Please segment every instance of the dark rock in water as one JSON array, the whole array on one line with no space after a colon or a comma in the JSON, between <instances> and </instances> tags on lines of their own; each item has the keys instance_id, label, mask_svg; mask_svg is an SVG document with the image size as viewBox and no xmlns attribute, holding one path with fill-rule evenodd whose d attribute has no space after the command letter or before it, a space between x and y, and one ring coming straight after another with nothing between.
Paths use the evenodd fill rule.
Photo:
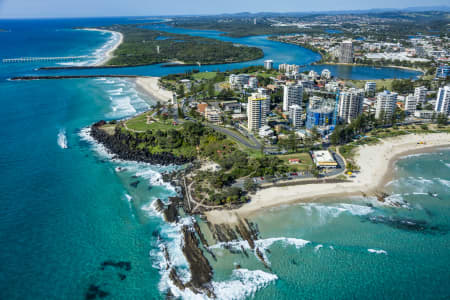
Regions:
<instances>
[{"instance_id":1,"label":"dark rock in water","mask_svg":"<svg viewBox=\"0 0 450 300\"><path fill-rule=\"evenodd\" d=\"M239 264L238 263L235 267L235 269L241 269L241 265Z\"/></svg>"},{"instance_id":2,"label":"dark rock in water","mask_svg":"<svg viewBox=\"0 0 450 300\"><path fill-rule=\"evenodd\" d=\"M155 237L159 237L159 231L158 230L154 230L153 232L152 230L152 236Z\"/></svg>"},{"instance_id":3,"label":"dark rock in water","mask_svg":"<svg viewBox=\"0 0 450 300\"><path fill-rule=\"evenodd\" d=\"M371 222L377 224L384 224L391 227L403 230L413 231L432 234L439 232L446 234L447 230L440 228L437 226L431 226L427 221L421 220L416 220L408 218L402 218L394 216L389 217L383 216L369 216L367 219Z\"/></svg>"},{"instance_id":4,"label":"dark rock in water","mask_svg":"<svg viewBox=\"0 0 450 300\"><path fill-rule=\"evenodd\" d=\"M291 262L293 265L297 265L297 262L293 259L292 258Z\"/></svg>"},{"instance_id":5,"label":"dark rock in water","mask_svg":"<svg viewBox=\"0 0 450 300\"><path fill-rule=\"evenodd\" d=\"M215 296L210 285L213 275L213 271L208 261L203 254L203 253L199 246L199 242L195 234L195 232L190 230L188 226L183 226L182 230L184 237L184 245L182 249L190 268L191 272L191 279L187 286L196 293L205 293L208 297L213 298Z\"/></svg>"},{"instance_id":6,"label":"dark rock in water","mask_svg":"<svg viewBox=\"0 0 450 300\"><path fill-rule=\"evenodd\" d=\"M161 200L162 199L157 198L159 199L155 200L155 204L154 205L155 209L157 212L161 212L165 209L165 205L164 204Z\"/></svg>"},{"instance_id":7,"label":"dark rock in water","mask_svg":"<svg viewBox=\"0 0 450 300\"><path fill-rule=\"evenodd\" d=\"M109 293L101 289L100 290L100 286L92 284L89 287L89 288L85 295L85 299L88 300L100 298L104 298L109 295Z\"/></svg>"},{"instance_id":8,"label":"dark rock in water","mask_svg":"<svg viewBox=\"0 0 450 300\"><path fill-rule=\"evenodd\" d=\"M152 190L153 187L152 186L148 186L148 189L149 191Z\"/></svg>"},{"instance_id":9,"label":"dark rock in water","mask_svg":"<svg viewBox=\"0 0 450 300\"><path fill-rule=\"evenodd\" d=\"M170 288L166 294L166 300L170 300L175 299L175 297L171 291Z\"/></svg>"},{"instance_id":10,"label":"dark rock in water","mask_svg":"<svg viewBox=\"0 0 450 300\"><path fill-rule=\"evenodd\" d=\"M257 257L263 264L267 269L271 269L267 262L265 261L264 256L260 250L261 249L257 248L255 249L255 253Z\"/></svg>"},{"instance_id":11,"label":"dark rock in water","mask_svg":"<svg viewBox=\"0 0 450 300\"><path fill-rule=\"evenodd\" d=\"M130 182L130 186L135 187L133 188L137 188L137 187L140 182L138 179L137 181L135 181L131 183Z\"/></svg>"},{"instance_id":12,"label":"dark rock in water","mask_svg":"<svg viewBox=\"0 0 450 300\"><path fill-rule=\"evenodd\" d=\"M172 203L167 206L167 207L164 211L164 217L167 222L172 222L170 223L176 222L178 215L178 210L176 204Z\"/></svg>"},{"instance_id":13,"label":"dark rock in water","mask_svg":"<svg viewBox=\"0 0 450 300\"><path fill-rule=\"evenodd\" d=\"M126 275L121 273L118 274L120 280L122 281L126 279Z\"/></svg>"},{"instance_id":14,"label":"dark rock in water","mask_svg":"<svg viewBox=\"0 0 450 300\"><path fill-rule=\"evenodd\" d=\"M130 178L135 179L139 178L137 177L139 176L134 175Z\"/></svg>"},{"instance_id":15,"label":"dark rock in water","mask_svg":"<svg viewBox=\"0 0 450 300\"><path fill-rule=\"evenodd\" d=\"M174 268L171 268L169 275L169 277L174 284L174 285L178 287L178 289L183 290L185 289L185 286L180 279Z\"/></svg>"},{"instance_id":16,"label":"dark rock in water","mask_svg":"<svg viewBox=\"0 0 450 300\"><path fill-rule=\"evenodd\" d=\"M101 265L101 268L99 269L103 270L108 266L121 269L128 271L132 270L131 269L131 262L121 261L116 262L111 260L106 260L108 261L104 261Z\"/></svg>"}]
</instances>

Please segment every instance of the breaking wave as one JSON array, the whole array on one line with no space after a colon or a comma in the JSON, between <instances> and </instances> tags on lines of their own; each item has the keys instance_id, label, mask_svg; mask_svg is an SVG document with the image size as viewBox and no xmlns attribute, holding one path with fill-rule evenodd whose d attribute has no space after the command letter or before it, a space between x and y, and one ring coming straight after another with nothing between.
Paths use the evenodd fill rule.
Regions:
<instances>
[{"instance_id":1,"label":"breaking wave","mask_svg":"<svg viewBox=\"0 0 450 300\"><path fill-rule=\"evenodd\" d=\"M57 136L57 143L61 149L67 149L68 147L68 145L66 133L65 129L60 129L60 130Z\"/></svg>"}]
</instances>

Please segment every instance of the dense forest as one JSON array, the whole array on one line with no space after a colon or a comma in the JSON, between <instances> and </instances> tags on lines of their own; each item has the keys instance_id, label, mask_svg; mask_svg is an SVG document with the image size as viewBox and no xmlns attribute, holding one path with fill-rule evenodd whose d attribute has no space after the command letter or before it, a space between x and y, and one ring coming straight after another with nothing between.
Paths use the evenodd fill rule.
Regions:
<instances>
[{"instance_id":1,"label":"dense forest","mask_svg":"<svg viewBox=\"0 0 450 300\"><path fill-rule=\"evenodd\" d=\"M113 58L107 62L107 65L127 66L128 65L143 65L168 62L177 60L189 64L217 64L239 62L253 60L263 57L264 53L261 49L254 47L249 47L242 45L236 45L230 42L224 42L219 40L201 37L150 30L134 25L115 25L100 28L120 32L124 35L123 43L115 50Z\"/></svg>"}]
</instances>

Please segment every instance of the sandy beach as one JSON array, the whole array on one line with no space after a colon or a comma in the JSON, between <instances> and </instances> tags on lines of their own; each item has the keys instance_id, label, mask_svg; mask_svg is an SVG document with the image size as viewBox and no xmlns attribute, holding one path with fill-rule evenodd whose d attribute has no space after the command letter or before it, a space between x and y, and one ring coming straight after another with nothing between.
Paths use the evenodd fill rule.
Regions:
<instances>
[{"instance_id":1,"label":"sandy beach","mask_svg":"<svg viewBox=\"0 0 450 300\"><path fill-rule=\"evenodd\" d=\"M94 28L87 28L82 30L86 30L90 31L107 32L113 34L111 35L115 35L119 36L115 44L109 49L107 51L104 58L102 58L99 62L95 63L95 66L99 66L103 65L113 57L113 55L114 51L118 48L123 41L123 34L119 32L107 30L98 29Z\"/></svg>"},{"instance_id":2,"label":"sandy beach","mask_svg":"<svg viewBox=\"0 0 450 300\"><path fill-rule=\"evenodd\" d=\"M160 77L140 77L136 79L136 83L137 87L141 89L141 90L149 95L149 96L157 101L161 102L162 104L166 104L170 102L173 98L173 92L165 89L159 86L158 82L159 82Z\"/></svg>"},{"instance_id":3,"label":"sandy beach","mask_svg":"<svg viewBox=\"0 0 450 300\"><path fill-rule=\"evenodd\" d=\"M213 223L232 223L238 220L238 217L246 217L268 208L291 203L312 202L326 201L327 199L345 196L364 195L371 195L378 191L383 191L386 184L392 178L395 162L402 157L412 154L422 153L434 151L438 148L446 148L450 147L450 133L436 133L434 134L414 134L386 139L375 145L366 145L359 148L355 156L356 162L360 167L360 172L356 173L351 182L310 184L282 187L275 187L259 190L252 198L251 202L235 210L214 210L206 213L208 220ZM424 144L417 144L420 142L424 142Z\"/></svg>"}]
</instances>

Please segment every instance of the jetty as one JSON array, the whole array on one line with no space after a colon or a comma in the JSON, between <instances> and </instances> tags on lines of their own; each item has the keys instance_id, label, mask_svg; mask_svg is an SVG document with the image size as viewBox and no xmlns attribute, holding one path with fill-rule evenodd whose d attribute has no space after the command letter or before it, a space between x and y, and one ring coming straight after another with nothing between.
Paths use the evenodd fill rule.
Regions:
<instances>
[{"instance_id":1,"label":"jetty","mask_svg":"<svg viewBox=\"0 0 450 300\"><path fill-rule=\"evenodd\" d=\"M56 57L28 57L12 58L8 58L2 59L2 63L27 63L40 62L61 61L61 62L68 61L74 61L80 59L94 58L96 57L84 55L86 56L76 56Z\"/></svg>"},{"instance_id":2,"label":"jetty","mask_svg":"<svg viewBox=\"0 0 450 300\"><path fill-rule=\"evenodd\" d=\"M25 76L13 77L9 79L13 81L26 80L46 80L67 79L72 79L93 78L134 78L141 77L143 76L133 75L108 75L102 74L104 75L72 75L50 76Z\"/></svg>"}]
</instances>

